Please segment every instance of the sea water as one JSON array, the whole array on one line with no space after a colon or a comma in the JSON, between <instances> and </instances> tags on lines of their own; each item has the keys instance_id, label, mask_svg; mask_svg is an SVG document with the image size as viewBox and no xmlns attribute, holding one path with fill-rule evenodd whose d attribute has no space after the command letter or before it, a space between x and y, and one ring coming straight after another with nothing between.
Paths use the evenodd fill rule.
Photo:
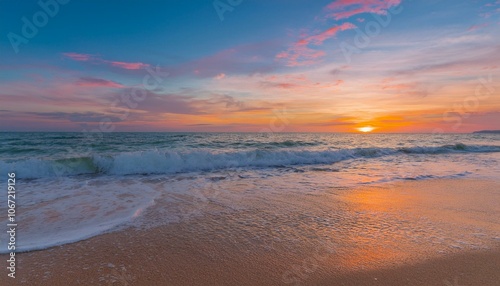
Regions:
<instances>
[{"instance_id":1,"label":"sea water","mask_svg":"<svg viewBox=\"0 0 500 286\"><path fill-rule=\"evenodd\" d=\"M230 209L244 208L244 202L258 197L272 199L273 194L321 194L334 188L348 188L409 180L423 180L435 178L472 178L497 180L500 172L500 136L495 134L339 134L317 133L5 133L0 133L0 180L6 190L7 173L16 173L16 219L18 223L17 251L29 251L72 242L131 226L140 227L155 226L189 220L192 216L201 216L214 210L207 205L217 204ZM0 215L7 214L6 196L0 196ZM144 212L156 207L155 219L144 219ZM2 231L0 241L7 241L7 234ZM0 253L8 252L6 246L1 245ZM1 220L6 225L6 215Z\"/></svg>"}]
</instances>

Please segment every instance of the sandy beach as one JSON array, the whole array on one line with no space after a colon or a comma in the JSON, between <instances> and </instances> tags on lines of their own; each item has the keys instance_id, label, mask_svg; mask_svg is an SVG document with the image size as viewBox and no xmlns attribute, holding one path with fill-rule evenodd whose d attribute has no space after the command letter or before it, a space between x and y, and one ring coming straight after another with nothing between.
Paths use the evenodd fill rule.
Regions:
<instances>
[{"instance_id":1,"label":"sandy beach","mask_svg":"<svg viewBox=\"0 0 500 286\"><path fill-rule=\"evenodd\" d=\"M337 189L323 196L285 195L243 202L253 210L226 210L159 227L138 229L134 228L102 235L75 243L17 255L18 266L15 280L3 275L0 280L2 285L454 285L499 285L500 277L500 231L499 216L500 183L476 180L430 180L396 183L353 189ZM321 227L315 220L321 219L321 213L327 218L328 207L356 214L357 219L343 220L342 216L337 217L336 226L330 230ZM286 211L272 211L276 206L287 204ZM145 214L153 219L154 213ZM2 255L1 260L5 261L7 255Z\"/></svg>"}]
</instances>

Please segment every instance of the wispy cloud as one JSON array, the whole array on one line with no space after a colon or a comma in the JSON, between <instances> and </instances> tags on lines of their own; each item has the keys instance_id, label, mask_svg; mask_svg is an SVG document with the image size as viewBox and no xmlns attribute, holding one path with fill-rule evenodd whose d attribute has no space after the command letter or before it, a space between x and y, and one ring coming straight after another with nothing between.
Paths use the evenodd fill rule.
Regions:
<instances>
[{"instance_id":1,"label":"wispy cloud","mask_svg":"<svg viewBox=\"0 0 500 286\"><path fill-rule=\"evenodd\" d=\"M96 78L90 77L82 77L75 83L80 86L91 87L103 87L120 88L124 87L123 85L114 81Z\"/></svg>"},{"instance_id":2,"label":"wispy cloud","mask_svg":"<svg viewBox=\"0 0 500 286\"><path fill-rule=\"evenodd\" d=\"M116 122L120 121L119 117L115 116L111 116L107 114L98 113L94 112L29 112L26 114L37 116L44 117L57 120L66 120L72 122L99 122L105 119L111 121Z\"/></svg>"},{"instance_id":3,"label":"wispy cloud","mask_svg":"<svg viewBox=\"0 0 500 286\"><path fill-rule=\"evenodd\" d=\"M215 75L215 79L220 80L225 78L227 76L223 73L218 74L216 77Z\"/></svg>"},{"instance_id":4,"label":"wispy cloud","mask_svg":"<svg viewBox=\"0 0 500 286\"><path fill-rule=\"evenodd\" d=\"M150 66L149 64L145 64L140 62L130 63L132 62L125 62L113 61L109 61L103 60L103 62L107 63L115 67L117 67L129 70L136 70L143 69Z\"/></svg>"},{"instance_id":5,"label":"wispy cloud","mask_svg":"<svg viewBox=\"0 0 500 286\"><path fill-rule=\"evenodd\" d=\"M274 71L279 67L279 63L274 63L272 60L280 48L277 41L268 41L235 46L227 48L206 56L177 64L166 68L171 77L182 76L193 76L199 78L210 78L221 79L236 74L268 73Z\"/></svg>"},{"instance_id":6,"label":"wispy cloud","mask_svg":"<svg viewBox=\"0 0 500 286\"><path fill-rule=\"evenodd\" d=\"M357 28L354 24L347 22L342 24L341 25L332 27L316 35L311 36L304 39L298 42L298 44L303 45L308 45L310 44L319 45L323 44L324 41L335 36L339 31L342 31Z\"/></svg>"},{"instance_id":7,"label":"wispy cloud","mask_svg":"<svg viewBox=\"0 0 500 286\"><path fill-rule=\"evenodd\" d=\"M364 13L386 14L388 9L395 6L399 5L401 2L401 0L337 0L328 5L326 9L329 14L329 16L337 20L345 19L354 16Z\"/></svg>"},{"instance_id":8,"label":"wispy cloud","mask_svg":"<svg viewBox=\"0 0 500 286\"><path fill-rule=\"evenodd\" d=\"M488 24L486 23L483 24L473 25L470 27L469 27L468 31L474 31L488 26Z\"/></svg>"},{"instance_id":9,"label":"wispy cloud","mask_svg":"<svg viewBox=\"0 0 500 286\"><path fill-rule=\"evenodd\" d=\"M327 28L321 32L307 35L293 44L286 50L276 55L276 60L284 60L288 66L301 66L315 64L326 55L325 51L317 49L320 46L327 40L336 36L339 32L357 28L352 22L344 22L331 27ZM365 13L386 14L389 9L400 4L402 0L339 0L331 3L324 8L325 13L321 16L317 17L316 20L321 23L329 22L327 20L332 18L337 21L342 20ZM361 23L365 21L363 18L357 17L355 20Z\"/></svg>"},{"instance_id":10,"label":"wispy cloud","mask_svg":"<svg viewBox=\"0 0 500 286\"><path fill-rule=\"evenodd\" d=\"M138 70L143 69L151 65L139 62L130 62L116 61L106 60L94 55L70 52L67 53L63 53L63 57L64 56L73 60L78 61L87 62L91 62L97 64L106 64L115 67L128 70Z\"/></svg>"},{"instance_id":11,"label":"wispy cloud","mask_svg":"<svg viewBox=\"0 0 500 286\"><path fill-rule=\"evenodd\" d=\"M320 46L327 40L334 37L338 32L350 29L357 28L354 24L347 22L340 25L335 26L331 27L320 33L314 35L308 36L296 42L286 51L279 53L276 57L276 59L281 60L285 60L288 66L295 66L308 65L313 64L318 62L318 59L322 58L325 54L325 52L320 50L316 50L310 47L310 45L316 46Z\"/></svg>"},{"instance_id":12,"label":"wispy cloud","mask_svg":"<svg viewBox=\"0 0 500 286\"><path fill-rule=\"evenodd\" d=\"M149 115L150 113L162 114L176 114L197 115L220 114L227 114L232 112L249 111L259 107L255 107L251 104L248 104L229 95L213 93L200 97L195 97L190 95L178 94L162 94L150 93L145 101L140 104L137 108L137 110L147 111Z\"/></svg>"},{"instance_id":13,"label":"wispy cloud","mask_svg":"<svg viewBox=\"0 0 500 286\"><path fill-rule=\"evenodd\" d=\"M68 53L63 53L63 56L67 57L76 61L89 61L92 57L92 55L88 54L83 54L70 52Z\"/></svg>"}]
</instances>

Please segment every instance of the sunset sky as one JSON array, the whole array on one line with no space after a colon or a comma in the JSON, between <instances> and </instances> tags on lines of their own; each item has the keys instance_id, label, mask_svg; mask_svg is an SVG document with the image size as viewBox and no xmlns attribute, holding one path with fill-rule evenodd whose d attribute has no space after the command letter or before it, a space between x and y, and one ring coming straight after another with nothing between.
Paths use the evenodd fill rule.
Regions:
<instances>
[{"instance_id":1,"label":"sunset sky","mask_svg":"<svg viewBox=\"0 0 500 286\"><path fill-rule=\"evenodd\" d=\"M209 131L358 132L357 128L373 127L373 132L466 132L485 129L500 129L500 0L413 0L332 0L214 1L72 1L41 0L48 3L48 13L35 1L0 1L0 131L78 131L102 128L115 131Z\"/></svg>"}]
</instances>

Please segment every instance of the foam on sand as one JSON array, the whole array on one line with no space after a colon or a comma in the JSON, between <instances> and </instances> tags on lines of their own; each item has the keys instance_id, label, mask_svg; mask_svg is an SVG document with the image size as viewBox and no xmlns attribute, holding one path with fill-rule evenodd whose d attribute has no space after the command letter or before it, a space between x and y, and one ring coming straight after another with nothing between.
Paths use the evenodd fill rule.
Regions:
<instances>
[{"instance_id":1,"label":"foam on sand","mask_svg":"<svg viewBox=\"0 0 500 286\"><path fill-rule=\"evenodd\" d=\"M103 233L133 220L146 208L152 205L157 193L147 185L129 180L110 180L106 179L94 180L64 178L50 181L42 180L31 183L22 183L23 189L18 192L18 198L19 212L15 215L18 222L18 232L16 251L19 252L42 249L49 247L82 240ZM7 241L6 232L1 232L0 240ZM0 253L9 252L6 247L0 247ZM3 214L7 212L0 208Z\"/></svg>"}]
</instances>

